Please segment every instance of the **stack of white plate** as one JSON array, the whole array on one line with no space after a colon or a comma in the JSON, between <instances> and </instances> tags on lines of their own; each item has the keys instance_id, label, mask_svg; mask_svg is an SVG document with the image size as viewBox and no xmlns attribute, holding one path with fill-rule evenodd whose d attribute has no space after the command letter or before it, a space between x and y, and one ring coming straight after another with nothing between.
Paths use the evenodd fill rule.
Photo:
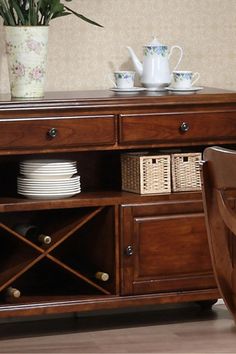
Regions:
<instances>
[{"instance_id":1,"label":"stack of white plate","mask_svg":"<svg viewBox=\"0 0 236 354\"><path fill-rule=\"evenodd\" d=\"M80 176L77 175L77 165L76 161L57 159L44 159L42 160L27 160L20 162L20 176L17 177L17 193L23 195L28 198L41 199L51 199L68 198L81 192Z\"/></svg>"}]
</instances>

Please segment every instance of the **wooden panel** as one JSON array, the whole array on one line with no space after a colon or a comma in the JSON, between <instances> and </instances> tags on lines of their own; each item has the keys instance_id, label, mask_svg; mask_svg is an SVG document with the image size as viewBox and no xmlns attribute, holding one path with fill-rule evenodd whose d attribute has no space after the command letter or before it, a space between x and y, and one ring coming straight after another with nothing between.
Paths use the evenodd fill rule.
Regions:
<instances>
[{"instance_id":1,"label":"wooden panel","mask_svg":"<svg viewBox=\"0 0 236 354\"><path fill-rule=\"evenodd\" d=\"M148 114L126 115L121 115L120 120L120 134L119 139L122 144L130 144L165 143L169 141L173 144L178 143L192 142L196 143L196 141L217 143L219 141L228 142L236 139L236 111L231 111L229 112L201 112L203 113L194 112L159 114ZM183 123L187 123L187 131L183 131Z\"/></svg>"},{"instance_id":2,"label":"wooden panel","mask_svg":"<svg viewBox=\"0 0 236 354\"><path fill-rule=\"evenodd\" d=\"M48 118L43 119L29 118L31 119L13 120L7 119L9 120L0 119L0 149L13 148L40 148L63 147L107 145L112 145L116 142L115 133L115 120L114 116L95 116L93 117L82 117L55 119ZM56 136L51 138L49 133L52 128L56 129Z\"/></svg>"},{"instance_id":3,"label":"wooden panel","mask_svg":"<svg viewBox=\"0 0 236 354\"><path fill-rule=\"evenodd\" d=\"M42 209L49 219L50 210L56 209L54 225L58 226L53 252L48 253L24 242L17 235L8 243L8 235L15 236L5 226L2 238L3 248L7 250L1 259L2 297L4 289L14 281L16 286L24 290L18 303L0 303L0 317L8 317L120 308L131 306L152 305L160 303L216 299L219 295L212 272L206 237L200 192L194 193L171 193L164 195L142 196L121 191L120 162L120 153L142 148L148 152L150 148L198 146L201 150L205 144L236 143L236 93L205 88L200 93L186 95L142 92L134 95L122 95L109 91L93 91L66 93L48 93L43 99L19 101L0 95L0 147L2 178L0 210L2 220L8 218L10 227L25 213L30 215L29 220ZM27 156L31 158L55 157L60 158L72 158L77 160L82 182L82 193L71 198L59 200L35 200L16 198L16 168L19 161ZM86 207L112 206L103 218L103 211L86 223L78 222L80 226L73 236L63 232L62 224L73 207L75 214L83 215ZM79 267L73 268L72 257L77 265L82 256L85 265L95 264L95 268L110 273L110 282L103 286L104 291L88 282L88 288L83 282L86 275ZM47 274L54 276L52 284L43 279ZM51 128L56 128L56 136L51 138L48 134ZM124 252L129 244L134 254L129 256ZM120 114L119 140L117 134L117 118ZM187 131L181 131L180 127L183 122L187 123ZM122 219L117 211L123 203L127 205L122 208ZM36 280L40 273L43 286ZM28 285L32 282L37 283L34 289ZM59 223L59 208L63 217ZM73 220L68 225L68 231L73 225ZM31 259L39 261L34 266ZM23 259L22 265L17 261ZM65 286L61 288L61 280ZM77 246L83 246L79 251Z\"/></svg>"},{"instance_id":4,"label":"wooden panel","mask_svg":"<svg viewBox=\"0 0 236 354\"><path fill-rule=\"evenodd\" d=\"M124 232L123 248L131 245L134 254L130 256L124 255L123 259L124 263L123 280L123 294L141 294L154 292L171 291L179 291L195 289L204 289L216 287L212 271L206 233L204 216L202 212L191 212L191 204L186 204L190 210L183 213L177 213L177 202L175 208L176 214L171 214L171 205L169 205L169 212L165 213L155 214L157 207L150 206L146 206L147 213L142 205L143 216L136 216L137 205L135 208L129 207L124 212L125 225L127 229Z\"/></svg>"}]
</instances>

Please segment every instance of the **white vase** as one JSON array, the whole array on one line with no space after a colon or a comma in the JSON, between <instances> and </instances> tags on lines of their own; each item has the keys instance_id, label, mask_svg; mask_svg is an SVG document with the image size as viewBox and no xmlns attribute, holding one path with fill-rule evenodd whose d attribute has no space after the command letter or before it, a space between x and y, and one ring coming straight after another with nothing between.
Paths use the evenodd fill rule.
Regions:
<instances>
[{"instance_id":1,"label":"white vase","mask_svg":"<svg viewBox=\"0 0 236 354\"><path fill-rule=\"evenodd\" d=\"M6 50L8 61L8 65L11 93L12 97L21 98L26 98L28 97L35 98L44 96L44 87L46 72L47 51L48 37L48 26L5 26Z\"/></svg>"}]
</instances>

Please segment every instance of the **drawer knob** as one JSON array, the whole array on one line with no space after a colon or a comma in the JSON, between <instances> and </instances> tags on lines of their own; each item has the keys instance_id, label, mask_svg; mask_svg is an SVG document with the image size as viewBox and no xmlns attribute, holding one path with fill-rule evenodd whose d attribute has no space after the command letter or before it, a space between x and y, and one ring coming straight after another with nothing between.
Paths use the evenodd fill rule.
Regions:
<instances>
[{"instance_id":1,"label":"drawer knob","mask_svg":"<svg viewBox=\"0 0 236 354\"><path fill-rule=\"evenodd\" d=\"M127 252L125 252L127 256L132 256L133 255L133 251L132 246L128 245L130 246L127 246L126 251Z\"/></svg>"},{"instance_id":2,"label":"drawer knob","mask_svg":"<svg viewBox=\"0 0 236 354\"><path fill-rule=\"evenodd\" d=\"M49 133L47 133L50 138L55 138L57 135L57 129L56 128L52 128L47 132Z\"/></svg>"},{"instance_id":3,"label":"drawer knob","mask_svg":"<svg viewBox=\"0 0 236 354\"><path fill-rule=\"evenodd\" d=\"M180 131L183 132L187 132L189 129L190 128L188 123L186 122L182 122L180 126Z\"/></svg>"}]
</instances>

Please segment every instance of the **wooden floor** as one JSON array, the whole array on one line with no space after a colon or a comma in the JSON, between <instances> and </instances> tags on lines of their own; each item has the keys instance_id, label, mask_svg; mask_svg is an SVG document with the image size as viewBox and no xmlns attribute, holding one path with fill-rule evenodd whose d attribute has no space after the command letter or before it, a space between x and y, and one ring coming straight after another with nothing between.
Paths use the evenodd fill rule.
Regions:
<instances>
[{"instance_id":1,"label":"wooden floor","mask_svg":"<svg viewBox=\"0 0 236 354\"><path fill-rule=\"evenodd\" d=\"M236 353L236 326L224 305L215 305L212 311L202 312L197 305L174 306L160 307L144 312L139 311L112 315L108 314L96 316L92 315L85 317L50 318L46 320L0 323L0 353L118 353L180 353L189 354L196 353L209 354Z\"/></svg>"}]
</instances>

